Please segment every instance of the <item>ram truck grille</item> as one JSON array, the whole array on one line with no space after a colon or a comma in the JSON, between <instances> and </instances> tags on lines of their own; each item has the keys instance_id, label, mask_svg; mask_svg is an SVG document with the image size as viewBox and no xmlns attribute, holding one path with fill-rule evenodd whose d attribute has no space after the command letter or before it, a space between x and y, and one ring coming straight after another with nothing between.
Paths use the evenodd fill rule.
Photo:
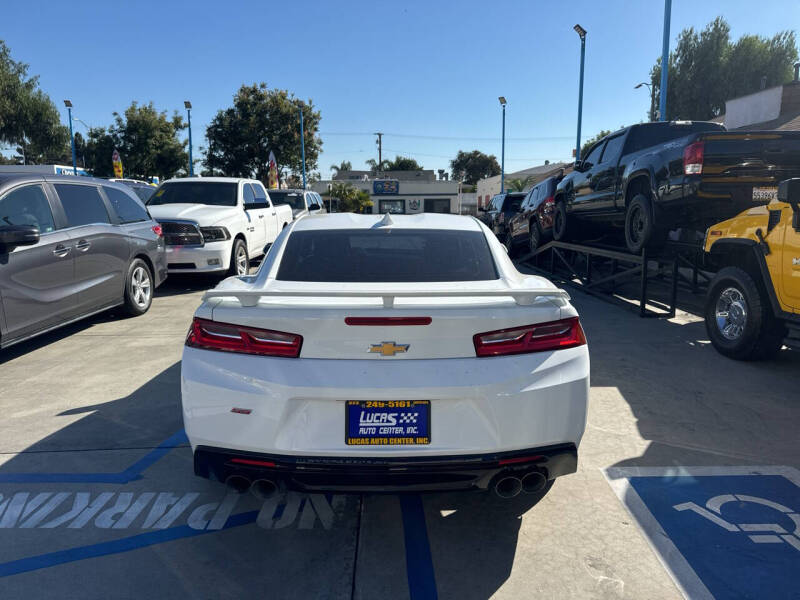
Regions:
<instances>
[{"instance_id":1,"label":"ram truck grille","mask_svg":"<svg viewBox=\"0 0 800 600\"><path fill-rule=\"evenodd\" d=\"M203 236L196 224L186 222L166 221L159 221L162 227L165 244L169 246L202 246L204 242Z\"/></svg>"}]
</instances>

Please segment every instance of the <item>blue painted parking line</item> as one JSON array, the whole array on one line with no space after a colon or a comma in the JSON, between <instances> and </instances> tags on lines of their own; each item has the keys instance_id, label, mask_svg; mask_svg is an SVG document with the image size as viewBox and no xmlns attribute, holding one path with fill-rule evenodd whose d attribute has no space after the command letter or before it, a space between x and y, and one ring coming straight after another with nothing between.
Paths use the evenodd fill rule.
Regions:
<instances>
[{"instance_id":1,"label":"blue painted parking line","mask_svg":"<svg viewBox=\"0 0 800 600\"><path fill-rule=\"evenodd\" d=\"M620 499L635 517L659 557L685 596L692 598L798 598L797 572L800 567L800 472L790 467L688 467L684 468L609 468L605 474Z\"/></svg>"},{"instance_id":2,"label":"blue painted parking line","mask_svg":"<svg viewBox=\"0 0 800 600\"><path fill-rule=\"evenodd\" d=\"M193 529L188 524L167 529L155 531L91 545L29 557L0 564L0 577L13 575L91 558L126 552L137 549L174 540L208 534L215 531ZM258 515L258 511L251 511L230 516L222 529L228 529L254 523Z\"/></svg>"},{"instance_id":3,"label":"blue painted parking line","mask_svg":"<svg viewBox=\"0 0 800 600\"><path fill-rule=\"evenodd\" d=\"M409 592L411 600L435 600L437 596L435 577L422 501L419 495L400 495L400 500L402 513Z\"/></svg>"},{"instance_id":4,"label":"blue painted parking line","mask_svg":"<svg viewBox=\"0 0 800 600\"><path fill-rule=\"evenodd\" d=\"M182 428L149 452L141 459L126 469L118 473L0 473L0 483L96 483L125 484L140 479L142 472L151 466L174 448L187 444L188 440Z\"/></svg>"}]
</instances>

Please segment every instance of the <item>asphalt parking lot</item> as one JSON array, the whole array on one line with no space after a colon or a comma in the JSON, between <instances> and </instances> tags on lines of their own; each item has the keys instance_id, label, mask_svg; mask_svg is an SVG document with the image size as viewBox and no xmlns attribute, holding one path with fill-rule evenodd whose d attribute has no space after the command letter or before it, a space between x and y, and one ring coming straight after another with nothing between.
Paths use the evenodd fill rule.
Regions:
<instances>
[{"instance_id":1,"label":"asphalt parking lot","mask_svg":"<svg viewBox=\"0 0 800 600\"><path fill-rule=\"evenodd\" d=\"M201 293L215 281L171 278L159 292L149 313L139 318L119 320L107 313L2 352L0 374L0 598L239 598L255 596L282 598L562 598L799 597L792 577L800 563L799 510L800 353L785 351L771 363L737 363L718 355L708 343L702 320L683 312L671 320L644 319L570 289L588 335L592 364L590 410L577 473L560 479L544 498L521 495L507 502L483 493L394 496L283 495L261 503L251 495L227 495L223 486L193 476L190 450L182 433L179 386L182 342Z\"/></svg>"}]
</instances>

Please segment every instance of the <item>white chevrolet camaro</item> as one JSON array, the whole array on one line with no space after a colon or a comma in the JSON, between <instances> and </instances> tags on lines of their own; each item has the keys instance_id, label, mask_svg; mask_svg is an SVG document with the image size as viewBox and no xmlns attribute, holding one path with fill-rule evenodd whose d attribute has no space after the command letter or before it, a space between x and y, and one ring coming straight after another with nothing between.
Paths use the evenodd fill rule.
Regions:
<instances>
[{"instance_id":1,"label":"white chevrolet camaro","mask_svg":"<svg viewBox=\"0 0 800 600\"><path fill-rule=\"evenodd\" d=\"M182 362L182 399L185 428L194 453L195 474L265 497L281 488L309 491L408 491L494 489L502 497L545 491L554 478L576 471L578 446L585 429L589 383L589 357L584 332L567 294L542 277L520 274L490 230L472 217L432 214L408 216L337 214L303 217L281 232L255 276L228 278L204 296L187 337Z\"/></svg>"}]
</instances>

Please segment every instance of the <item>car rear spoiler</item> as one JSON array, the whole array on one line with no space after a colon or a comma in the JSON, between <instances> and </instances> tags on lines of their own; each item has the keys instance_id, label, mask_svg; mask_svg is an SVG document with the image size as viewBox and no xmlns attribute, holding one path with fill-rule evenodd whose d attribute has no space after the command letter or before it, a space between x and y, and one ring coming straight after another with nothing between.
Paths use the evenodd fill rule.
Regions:
<instances>
[{"instance_id":1,"label":"car rear spoiler","mask_svg":"<svg viewBox=\"0 0 800 600\"><path fill-rule=\"evenodd\" d=\"M215 298L235 298L242 306L249 307L256 306L262 297L278 297L282 296L315 298L317 297L352 298L382 298L384 308L394 308L395 298L474 297L513 297L517 305L529 306L535 303L538 298L554 298L569 300L567 292L561 289L529 289L508 287L496 289L408 290L410 289L373 291L369 290L316 290L287 288L252 290L208 290L203 297L204 301Z\"/></svg>"}]
</instances>

